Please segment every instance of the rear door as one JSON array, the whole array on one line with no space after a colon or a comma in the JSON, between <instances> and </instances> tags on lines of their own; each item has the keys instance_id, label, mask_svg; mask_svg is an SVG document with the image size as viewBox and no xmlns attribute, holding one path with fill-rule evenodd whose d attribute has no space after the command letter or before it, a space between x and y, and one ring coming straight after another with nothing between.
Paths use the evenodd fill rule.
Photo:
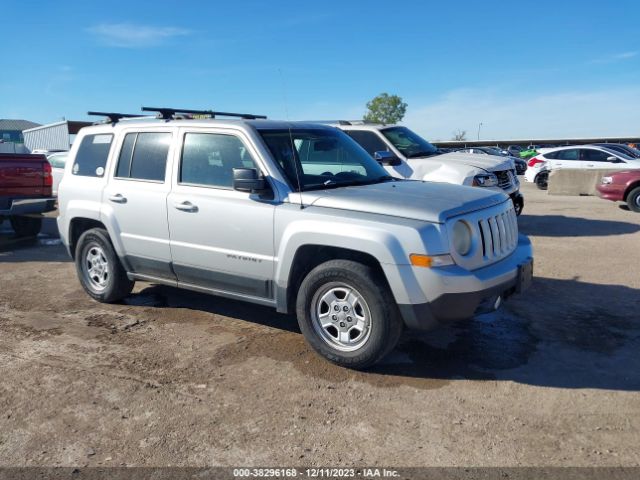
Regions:
<instances>
[{"instance_id":1,"label":"rear door","mask_svg":"<svg viewBox=\"0 0 640 480\"><path fill-rule=\"evenodd\" d=\"M551 152L554 158L550 158L546 154L545 157L549 159L551 169L574 168L584 168L583 164L580 158L580 152L577 148L575 149L568 149L560 150L555 152Z\"/></svg>"},{"instance_id":2,"label":"rear door","mask_svg":"<svg viewBox=\"0 0 640 480\"><path fill-rule=\"evenodd\" d=\"M171 256L167 215L167 197L171 187L167 177L168 159L173 147L174 129L164 128L157 128L152 130L126 131L119 139L117 159L113 166L109 183L105 189L103 199L103 214L112 217L110 224L115 225L118 230L115 234L119 236L126 256L126 261L130 270L139 274L166 279L175 279L171 266Z\"/></svg>"}]
</instances>

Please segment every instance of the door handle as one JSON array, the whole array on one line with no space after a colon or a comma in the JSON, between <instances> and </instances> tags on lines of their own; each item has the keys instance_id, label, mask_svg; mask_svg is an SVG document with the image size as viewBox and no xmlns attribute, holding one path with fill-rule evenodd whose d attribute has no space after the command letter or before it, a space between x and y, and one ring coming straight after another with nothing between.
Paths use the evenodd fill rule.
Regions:
<instances>
[{"instance_id":1,"label":"door handle","mask_svg":"<svg viewBox=\"0 0 640 480\"><path fill-rule=\"evenodd\" d=\"M127 198L125 197L121 194L114 194L116 195L109 196L109 200L115 203L120 203L122 204L127 202Z\"/></svg>"},{"instance_id":2,"label":"door handle","mask_svg":"<svg viewBox=\"0 0 640 480\"><path fill-rule=\"evenodd\" d=\"M594 167L594 164L587 164L587 167Z\"/></svg>"},{"instance_id":3,"label":"door handle","mask_svg":"<svg viewBox=\"0 0 640 480\"><path fill-rule=\"evenodd\" d=\"M183 202L174 204L174 208L181 211L190 212L196 212L198 211L198 207L190 202L189 201L185 201Z\"/></svg>"}]
</instances>

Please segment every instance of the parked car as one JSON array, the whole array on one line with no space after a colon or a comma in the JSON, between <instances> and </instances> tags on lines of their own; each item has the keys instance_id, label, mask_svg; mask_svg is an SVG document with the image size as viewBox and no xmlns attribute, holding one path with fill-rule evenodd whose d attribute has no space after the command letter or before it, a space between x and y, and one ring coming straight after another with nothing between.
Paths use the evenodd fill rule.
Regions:
<instances>
[{"instance_id":1,"label":"parked car","mask_svg":"<svg viewBox=\"0 0 640 480\"><path fill-rule=\"evenodd\" d=\"M519 234L514 208L507 195L499 191L439 183L408 181L394 179L357 144L340 130L323 125L250 119L232 120L124 120L113 124L113 115L108 123L83 128L74 143L60 188L58 225L61 238L74 260L79 279L87 294L99 302L116 302L129 295L136 280L150 281L271 306L283 313L296 312L301 331L310 345L328 360L352 368L364 368L377 362L395 347L403 327L426 329L497 308L503 299L529 286L532 276L532 251L529 239Z\"/></svg>"},{"instance_id":2,"label":"parked car","mask_svg":"<svg viewBox=\"0 0 640 480\"><path fill-rule=\"evenodd\" d=\"M519 145L508 145L505 150L505 152L512 156L516 157L520 157L520 153L523 149L524 148Z\"/></svg>"},{"instance_id":3,"label":"parked car","mask_svg":"<svg viewBox=\"0 0 640 480\"><path fill-rule=\"evenodd\" d=\"M614 151L625 154L633 158L640 158L640 151L627 145L622 144L609 143L592 144L596 146L607 148Z\"/></svg>"},{"instance_id":4,"label":"parked car","mask_svg":"<svg viewBox=\"0 0 640 480\"><path fill-rule=\"evenodd\" d=\"M470 147L470 148L459 150L462 152L477 154L493 155L498 156L506 157L513 161L515 166L516 172L518 175L522 175L526 172L527 168L527 162L523 159L516 157L512 156L505 151L497 147Z\"/></svg>"},{"instance_id":5,"label":"parked car","mask_svg":"<svg viewBox=\"0 0 640 480\"><path fill-rule=\"evenodd\" d=\"M440 154L437 148L416 133L404 126L341 122L335 126L343 131L361 145L372 157L380 162L391 176L398 178L442 182L479 187L503 192L511 196L517 216L522 212L524 205L524 197L519 191L520 185L513 162L504 157L485 155L481 156L462 152Z\"/></svg>"},{"instance_id":6,"label":"parked car","mask_svg":"<svg viewBox=\"0 0 640 480\"><path fill-rule=\"evenodd\" d=\"M635 170L626 170L609 174L603 177L597 188L600 197L608 200L620 202L626 202L630 210L640 213L640 169Z\"/></svg>"},{"instance_id":7,"label":"parked car","mask_svg":"<svg viewBox=\"0 0 640 480\"><path fill-rule=\"evenodd\" d=\"M549 171L562 168L583 169L597 169L622 170L640 168L640 159L635 159L607 148L589 145L561 147L550 149L544 149L537 155L529 160L525 180L534 183L541 189L547 189Z\"/></svg>"},{"instance_id":8,"label":"parked car","mask_svg":"<svg viewBox=\"0 0 640 480\"><path fill-rule=\"evenodd\" d=\"M52 168L53 182L52 188L54 196L57 196L58 188L64 174L65 165L68 158L68 151L62 151L64 152L52 153L46 156Z\"/></svg>"},{"instance_id":9,"label":"parked car","mask_svg":"<svg viewBox=\"0 0 640 480\"><path fill-rule=\"evenodd\" d=\"M23 237L36 235L40 232L42 223L41 214L53 210L55 206L55 200L52 195L52 178L51 167L44 155L18 154L0 154L0 222L8 219L17 235Z\"/></svg>"}]
</instances>

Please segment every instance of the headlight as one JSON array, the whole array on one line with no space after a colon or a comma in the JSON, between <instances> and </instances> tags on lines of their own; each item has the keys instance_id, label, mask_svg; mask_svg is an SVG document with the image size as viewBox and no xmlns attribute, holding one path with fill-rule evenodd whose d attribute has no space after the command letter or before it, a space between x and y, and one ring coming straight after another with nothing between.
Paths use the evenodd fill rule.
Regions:
<instances>
[{"instance_id":1,"label":"headlight","mask_svg":"<svg viewBox=\"0 0 640 480\"><path fill-rule=\"evenodd\" d=\"M479 174L474 177L472 185L482 187L493 187L498 185L498 180L495 174L490 173L488 174Z\"/></svg>"},{"instance_id":2,"label":"headlight","mask_svg":"<svg viewBox=\"0 0 640 480\"><path fill-rule=\"evenodd\" d=\"M606 177L602 177L601 182L601 184L612 184L613 182L613 178L608 176L604 176Z\"/></svg>"},{"instance_id":3,"label":"headlight","mask_svg":"<svg viewBox=\"0 0 640 480\"><path fill-rule=\"evenodd\" d=\"M454 248L459 255L464 256L468 254L471 249L472 243L472 233L470 228L467 223L459 219L454 225L453 230L453 244Z\"/></svg>"}]
</instances>

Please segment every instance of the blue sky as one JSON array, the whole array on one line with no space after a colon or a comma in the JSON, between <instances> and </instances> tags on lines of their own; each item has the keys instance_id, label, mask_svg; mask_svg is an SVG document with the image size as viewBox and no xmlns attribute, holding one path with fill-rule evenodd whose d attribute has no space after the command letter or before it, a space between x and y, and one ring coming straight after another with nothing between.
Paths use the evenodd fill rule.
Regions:
<instances>
[{"instance_id":1,"label":"blue sky","mask_svg":"<svg viewBox=\"0 0 640 480\"><path fill-rule=\"evenodd\" d=\"M368 100L383 91L400 95L409 105L405 123L431 140L451 138L453 130L466 130L473 139L482 121L481 139L640 134L637 110L640 105L640 3L629 1L505 2L347 1L198 1L158 2L14 1L3 7L3 57L0 79L0 118L22 118L45 123L61 119L85 119L87 109L134 112L142 105L203 108L260 113L273 118L306 119L361 118Z\"/></svg>"}]
</instances>

